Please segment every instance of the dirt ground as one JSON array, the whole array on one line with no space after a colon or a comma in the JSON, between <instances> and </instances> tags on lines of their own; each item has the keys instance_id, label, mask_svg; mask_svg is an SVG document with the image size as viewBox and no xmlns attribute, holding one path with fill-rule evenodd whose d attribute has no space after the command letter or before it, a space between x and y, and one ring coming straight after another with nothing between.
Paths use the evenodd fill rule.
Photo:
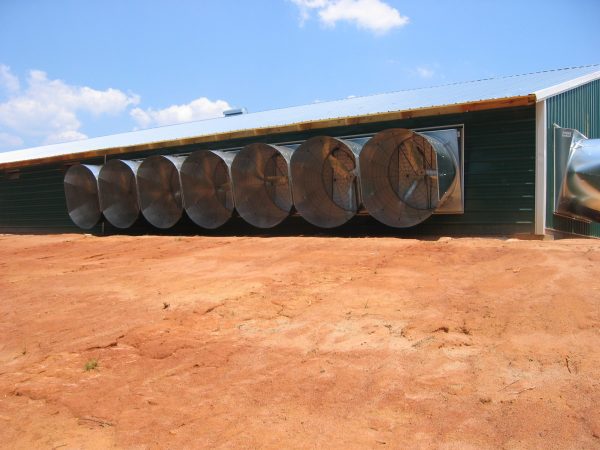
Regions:
<instances>
[{"instance_id":1,"label":"dirt ground","mask_svg":"<svg viewBox=\"0 0 600 450\"><path fill-rule=\"evenodd\" d=\"M0 446L6 448L273 448L432 448L455 449L518 448L600 448L600 240L523 241L512 239L440 239L436 241L391 238L114 236L105 238L80 235L30 236L0 235Z\"/></svg>"}]
</instances>

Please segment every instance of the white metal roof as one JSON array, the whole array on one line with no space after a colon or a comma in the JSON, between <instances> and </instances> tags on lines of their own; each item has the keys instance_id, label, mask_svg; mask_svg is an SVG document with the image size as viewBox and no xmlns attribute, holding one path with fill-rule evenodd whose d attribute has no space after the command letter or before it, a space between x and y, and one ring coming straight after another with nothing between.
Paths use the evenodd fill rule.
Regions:
<instances>
[{"instance_id":1,"label":"white metal roof","mask_svg":"<svg viewBox=\"0 0 600 450\"><path fill-rule=\"evenodd\" d=\"M174 125L57 144L0 153L0 164L88 152L97 150L135 146L158 142L164 142L245 130L282 126L299 123L411 110L531 95L535 95L539 101L586 83L600 78L600 65L592 65L497 78L492 78L425 88L407 90L285 108Z\"/></svg>"}]
</instances>

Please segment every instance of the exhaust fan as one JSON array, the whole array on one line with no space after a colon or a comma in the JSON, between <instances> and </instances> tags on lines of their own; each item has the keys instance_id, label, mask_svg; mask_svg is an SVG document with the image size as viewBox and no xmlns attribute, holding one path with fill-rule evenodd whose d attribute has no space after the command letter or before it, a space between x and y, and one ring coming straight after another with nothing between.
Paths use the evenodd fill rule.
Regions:
<instances>
[{"instance_id":1,"label":"exhaust fan","mask_svg":"<svg viewBox=\"0 0 600 450\"><path fill-rule=\"evenodd\" d=\"M181 178L186 211L191 220L198 225L210 229L217 228L226 223L233 214L234 204L230 168L236 152L224 152L209 150L201 150L190 154L185 160L181 167Z\"/></svg>"},{"instance_id":2,"label":"exhaust fan","mask_svg":"<svg viewBox=\"0 0 600 450\"><path fill-rule=\"evenodd\" d=\"M67 171L64 178L64 188L68 214L73 222L79 227L83 229L91 229L98 223L101 217L101 213L98 194L98 177L101 166L77 164L70 167Z\"/></svg>"},{"instance_id":3,"label":"exhaust fan","mask_svg":"<svg viewBox=\"0 0 600 450\"><path fill-rule=\"evenodd\" d=\"M113 159L104 164L101 169L99 175L99 186L100 206L106 220L114 226L123 229L131 227L138 218L140 210L138 198L136 175L141 162Z\"/></svg>"},{"instance_id":4,"label":"exhaust fan","mask_svg":"<svg viewBox=\"0 0 600 450\"><path fill-rule=\"evenodd\" d=\"M366 143L360 155L360 172L363 203L368 212L379 221L389 226L402 228L414 226L428 218L448 197L460 183L458 179L459 167L455 155L458 147L456 130L448 130L421 132L415 132L405 129L388 129L377 134Z\"/></svg>"},{"instance_id":5,"label":"exhaust fan","mask_svg":"<svg viewBox=\"0 0 600 450\"><path fill-rule=\"evenodd\" d=\"M358 171L358 157L362 146L356 143L326 136L319 136L307 140L295 150L291 158L292 189L295 206L301 216L314 225L325 228L332 228L342 225L356 214L361 203L359 182L357 177Z\"/></svg>"},{"instance_id":6,"label":"exhaust fan","mask_svg":"<svg viewBox=\"0 0 600 450\"><path fill-rule=\"evenodd\" d=\"M143 160L139 166L136 175L139 197L139 203L142 214L150 224L158 228L164 229L172 227L181 219L183 208L179 171L184 158L161 155L154 155Z\"/></svg>"},{"instance_id":7,"label":"exhaust fan","mask_svg":"<svg viewBox=\"0 0 600 450\"><path fill-rule=\"evenodd\" d=\"M555 128L555 212L559 214L591 221L600 222L600 139L587 139L583 134L573 129Z\"/></svg>"},{"instance_id":8,"label":"exhaust fan","mask_svg":"<svg viewBox=\"0 0 600 450\"><path fill-rule=\"evenodd\" d=\"M246 145L236 156L231 167L236 207L237 211L243 219L252 225L259 228L272 228L281 222L289 215L293 205L289 173L289 164L293 150L289 148L261 143Z\"/></svg>"}]
</instances>

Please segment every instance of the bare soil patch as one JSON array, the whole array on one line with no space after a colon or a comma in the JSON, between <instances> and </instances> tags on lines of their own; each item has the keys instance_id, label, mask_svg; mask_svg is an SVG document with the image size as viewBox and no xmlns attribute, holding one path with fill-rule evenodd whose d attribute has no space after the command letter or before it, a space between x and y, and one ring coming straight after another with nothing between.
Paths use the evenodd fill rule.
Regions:
<instances>
[{"instance_id":1,"label":"bare soil patch","mask_svg":"<svg viewBox=\"0 0 600 450\"><path fill-rule=\"evenodd\" d=\"M600 448L600 242L591 240L535 241L445 238L435 241L389 238L112 236L102 238L82 235L20 236L1 235L0 248L0 442L12 448L382 448Z\"/></svg>"}]
</instances>

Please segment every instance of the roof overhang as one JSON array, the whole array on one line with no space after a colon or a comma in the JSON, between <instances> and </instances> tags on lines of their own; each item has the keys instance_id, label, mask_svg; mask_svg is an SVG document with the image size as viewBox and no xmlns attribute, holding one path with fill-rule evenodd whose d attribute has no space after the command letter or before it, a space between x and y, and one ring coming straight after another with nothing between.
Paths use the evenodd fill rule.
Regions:
<instances>
[{"instance_id":1,"label":"roof overhang","mask_svg":"<svg viewBox=\"0 0 600 450\"><path fill-rule=\"evenodd\" d=\"M592 73L584 75L562 83L557 84L553 86L536 91L534 94L538 102L542 101L550 97L558 95L567 91L578 87L590 82L600 79L600 70Z\"/></svg>"},{"instance_id":2,"label":"roof overhang","mask_svg":"<svg viewBox=\"0 0 600 450\"><path fill-rule=\"evenodd\" d=\"M187 145L213 143L231 140L251 138L269 135L274 135L347 126L442 115L533 105L540 98L533 94L525 95L438 106L425 107L406 110L320 120L293 123L280 126L246 129L179 139L153 142L122 147L116 147L44 157L40 158L0 163L0 170L15 169L23 167L55 163L66 163L110 155L129 154L139 152L177 147Z\"/></svg>"}]
</instances>

